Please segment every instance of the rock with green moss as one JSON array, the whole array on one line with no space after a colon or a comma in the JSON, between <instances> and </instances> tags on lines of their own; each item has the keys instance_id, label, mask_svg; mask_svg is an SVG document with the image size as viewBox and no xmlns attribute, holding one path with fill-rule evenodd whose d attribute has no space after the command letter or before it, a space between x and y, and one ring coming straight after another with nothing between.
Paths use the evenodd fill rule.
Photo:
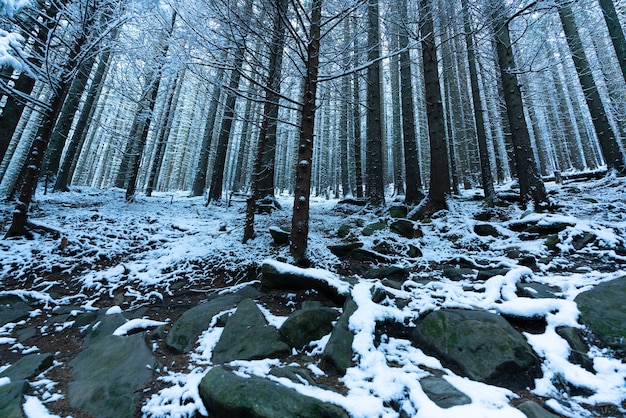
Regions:
<instances>
[{"instance_id":1,"label":"rock with green moss","mask_svg":"<svg viewBox=\"0 0 626 418\"><path fill-rule=\"evenodd\" d=\"M239 305L233 315L229 318L219 339L213 351L212 361L217 364L229 362L235 360L245 360L260 359L268 357L279 357L287 355L291 352L290 347L283 342L276 328L268 324L262 312L252 299L244 299Z\"/></svg>"},{"instance_id":2,"label":"rock with green moss","mask_svg":"<svg viewBox=\"0 0 626 418\"><path fill-rule=\"evenodd\" d=\"M0 377L7 377L13 382L21 380L31 379L51 366L53 362L53 354L32 354L24 357L19 360L14 364L0 373Z\"/></svg>"},{"instance_id":3,"label":"rock with green moss","mask_svg":"<svg viewBox=\"0 0 626 418\"><path fill-rule=\"evenodd\" d=\"M72 407L85 410L100 418L112 418L133 417L141 395L141 389L152 379L152 372L157 364L151 349L146 342L145 333L139 333L128 336L117 336L109 335L94 341L74 359L69 363L73 370L74 381L70 382L68 388L68 397Z\"/></svg>"},{"instance_id":4,"label":"rock with green moss","mask_svg":"<svg viewBox=\"0 0 626 418\"><path fill-rule=\"evenodd\" d=\"M430 313L419 323L412 334L412 339L417 345L433 352L452 368L458 370L459 373L472 379L517 390L532 387L539 372L539 360L525 339L502 316L483 311L447 309Z\"/></svg>"},{"instance_id":5,"label":"rock with green moss","mask_svg":"<svg viewBox=\"0 0 626 418\"><path fill-rule=\"evenodd\" d=\"M577 296L575 300L581 313L581 320L593 333L602 343L620 352L623 359L626 352L626 305L624 302L626 299L626 275L619 278L608 282L602 283L590 290L582 293Z\"/></svg>"},{"instance_id":6,"label":"rock with green moss","mask_svg":"<svg viewBox=\"0 0 626 418\"><path fill-rule=\"evenodd\" d=\"M363 228L361 233L365 236L369 236L373 235L376 231L383 230L387 227L387 223L384 221L379 221L377 222L368 224Z\"/></svg>"},{"instance_id":7,"label":"rock with green moss","mask_svg":"<svg viewBox=\"0 0 626 418\"><path fill-rule=\"evenodd\" d=\"M325 403L318 399L303 395L294 389L289 388L271 380L256 376L242 377L222 365L211 369L200 382L199 393L204 404L211 416L239 418L264 418L285 417L316 418L322 417L331 418L348 418L348 414L342 409L335 405Z\"/></svg>"},{"instance_id":8,"label":"rock with green moss","mask_svg":"<svg viewBox=\"0 0 626 418\"><path fill-rule=\"evenodd\" d=\"M354 334L348 328L350 316L359 308L353 300L348 299L344 305L343 312L333 330L323 354L324 358L332 364L338 371L343 376L347 369L353 365L353 358L352 343L354 338Z\"/></svg>"},{"instance_id":9,"label":"rock with green moss","mask_svg":"<svg viewBox=\"0 0 626 418\"><path fill-rule=\"evenodd\" d=\"M392 218L406 218L408 213L408 209L407 206L401 205L397 205L395 206L391 206L389 209L389 213Z\"/></svg>"},{"instance_id":10,"label":"rock with green moss","mask_svg":"<svg viewBox=\"0 0 626 418\"><path fill-rule=\"evenodd\" d=\"M290 315L280 328L279 332L291 346L297 349L301 349L311 341L318 340L332 331L333 327L333 323L337 318L339 314L337 310L330 308L318 308L297 310Z\"/></svg>"},{"instance_id":11,"label":"rock with green moss","mask_svg":"<svg viewBox=\"0 0 626 418\"><path fill-rule=\"evenodd\" d=\"M213 317L220 312L234 308L243 298L235 293L230 295L224 295L200 304L184 313L172 326L167 335L166 340L166 345L171 349L179 353L189 352L195 343L196 339L201 332L207 329L208 325Z\"/></svg>"},{"instance_id":12,"label":"rock with green moss","mask_svg":"<svg viewBox=\"0 0 626 418\"><path fill-rule=\"evenodd\" d=\"M29 387L28 383L22 379L18 381L12 381L11 383L0 386L0 417L7 418L23 418L24 416L22 409L23 398Z\"/></svg>"}]
</instances>

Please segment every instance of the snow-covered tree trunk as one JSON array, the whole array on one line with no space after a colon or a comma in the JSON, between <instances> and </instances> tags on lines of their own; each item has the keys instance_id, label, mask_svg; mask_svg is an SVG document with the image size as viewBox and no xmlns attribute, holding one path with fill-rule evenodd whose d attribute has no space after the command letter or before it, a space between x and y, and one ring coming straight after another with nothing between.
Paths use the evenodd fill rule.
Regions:
<instances>
[{"instance_id":1,"label":"snow-covered tree trunk","mask_svg":"<svg viewBox=\"0 0 626 418\"><path fill-rule=\"evenodd\" d=\"M321 21L322 11L322 0L313 0L311 12L306 54L306 70L304 78L303 99L298 147L294 203L293 207L290 249L291 256L297 261L302 261L306 255L309 227L309 215L312 160L314 141L316 108L317 84L319 65Z\"/></svg>"},{"instance_id":2,"label":"snow-covered tree trunk","mask_svg":"<svg viewBox=\"0 0 626 418\"><path fill-rule=\"evenodd\" d=\"M503 7L498 7L493 9L492 17L496 39L496 49L502 84L502 90L506 105L507 120L511 130L511 135L515 156L515 164L520 187L520 196L523 203L528 203L531 199L537 207L548 205L548 200L546 191L535 161L529 132L525 117L520 85L516 72L517 68L512 49L508 25L508 19L503 12ZM504 4L503 0L497 0L496 4Z\"/></svg>"},{"instance_id":3,"label":"snow-covered tree trunk","mask_svg":"<svg viewBox=\"0 0 626 418\"><path fill-rule=\"evenodd\" d=\"M445 124L439 78L437 51L435 40L434 27L432 12L432 0L420 0L420 29L423 60L423 74L425 89L425 97L430 149L430 185L426 204L421 208L420 213L434 212L447 207L446 197L450 194L451 187L448 154L445 131Z\"/></svg>"},{"instance_id":4,"label":"snow-covered tree trunk","mask_svg":"<svg viewBox=\"0 0 626 418\"><path fill-rule=\"evenodd\" d=\"M474 120L476 128L476 135L478 143L481 174L481 180L485 198L495 198L496 194L494 184L493 176L490 163L491 159L488 147L484 116L483 102L481 96L481 91L478 78L477 69L476 51L474 44L474 36L471 21L470 11L467 0L462 0L462 4L465 36L469 69L470 83L472 94Z\"/></svg>"},{"instance_id":5,"label":"snow-covered tree trunk","mask_svg":"<svg viewBox=\"0 0 626 418\"><path fill-rule=\"evenodd\" d=\"M574 15L570 6L561 4L558 10L565 35L584 95L591 114L593 123L604 158L606 164L609 169L615 169L620 172L626 171L626 163L619 147L618 140L609 123L603 103L592 74L590 66L579 35Z\"/></svg>"}]
</instances>

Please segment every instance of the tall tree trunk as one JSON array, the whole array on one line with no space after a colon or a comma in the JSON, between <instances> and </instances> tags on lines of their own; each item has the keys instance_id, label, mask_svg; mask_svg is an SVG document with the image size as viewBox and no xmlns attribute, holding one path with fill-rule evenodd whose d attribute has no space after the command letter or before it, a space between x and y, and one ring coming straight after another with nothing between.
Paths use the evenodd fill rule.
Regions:
<instances>
[{"instance_id":1,"label":"tall tree trunk","mask_svg":"<svg viewBox=\"0 0 626 418\"><path fill-rule=\"evenodd\" d=\"M415 123L413 79L411 68L411 61L410 52L408 48L409 40L407 28L403 24L399 29L399 47L401 51L400 58L400 81L401 99L402 133L404 149L405 179L405 203L409 205L416 205L424 196L421 191L422 183L420 171L420 164ZM403 22L407 22L408 14L407 0L400 0L399 5L400 16Z\"/></svg>"},{"instance_id":2,"label":"tall tree trunk","mask_svg":"<svg viewBox=\"0 0 626 418\"><path fill-rule=\"evenodd\" d=\"M225 72L224 68L219 68L215 78L211 101L209 106L204 133L200 149L200 154L196 170L192 187L192 196L202 196L207 184L207 174L211 144L214 133L222 89L222 85Z\"/></svg>"},{"instance_id":3,"label":"tall tree trunk","mask_svg":"<svg viewBox=\"0 0 626 418\"><path fill-rule=\"evenodd\" d=\"M9 95L5 105L2 109L2 113L0 116L0 161L2 161L6 154L12 137L17 127L24 108L24 102L16 99ZM25 73L21 73L15 81L13 89L25 95L30 95L35 84L35 79L29 76Z\"/></svg>"},{"instance_id":4,"label":"tall tree trunk","mask_svg":"<svg viewBox=\"0 0 626 418\"><path fill-rule=\"evenodd\" d=\"M235 108L237 97L237 92L243 67L245 48L245 39L246 35L244 30L239 39L235 39L233 47L235 48L233 60L233 67L231 71L229 85L216 148L216 154L206 203L207 205L212 201L218 201L222 198L223 181L226 168L226 159L231 131L235 114ZM242 15L245 20L242 24L244 27L248 27L248 21L252 18L253 0L246 0L242 11Z\"/></svg>"},{"instance_id":5,"label":"tall tree trunk","mask_svg":"<svg viewBox=\"0 0 626 418\"><path fill-rule=\"evenodd\" d=\"M150 84L135 116L131 130L130 136L130 140L137 145L132 152L130 161L126 192L125 198L127 202L132 202L135 197L136 185L143 154L153 117L154 109L161 80L160 70L156 72L158 73L148 78Z\"/></svg>"},{"instance_id":6,"label":"tall tree trunk","mask_svg":"<svg viewBox=\"0 0 626 418\"><path fill-rule=\"evenodd\" d=\"M348 151L349 129L349 99L351 92L350 77L344 76L341 81L341 97L338 138L340 147L340 160L341 180L342 196L345 197L351 194L349 173L348 169L349 165ZM346 18L343 23L343 40L346 50L350 48L351 41L350 21ZM350 56L346 53L343 60L343 69L347 71L350 65Z\"/></svg>"},{"instance_id":7,"label":"tall tree trunk","mask_svg":"<svg viewBox=\"0 0 626 418\"><path fill-rule=\"evenodd\" d=\"M276 13L274 17L273 34L270 46L269 68L267 86L265 93L263 120L260 130L258 143L262 145L262 159L261 170L258 174L258 189L255 199L274 198L275 183L274 184L279 104L281 88L282 62L286 28L285 23L288 0L276 0Z\"/></svg>"},{"instance_id":8,"label":"tall tree trunk","mask_svg":"<svg viewBox=\"0 0 626 418\"><path fill-rule=\"evenodd\" d=\"M231 70L229 86L222 119L219 132L218 140L216 146L216 155L208 194L207 203L220 200L222 196L223 180L226 167L226 156L235 113L235 107L237 98L237 94L243 63L243 50L238 48L239 52L235 58L233 71Z\"/></svg>"},{"instance_id":9,"label":"tall tree trunk","mask_svg":"<svg viewBox=\"0 0 626 418\"><path fill-rule=\"evenodd\" d=\"M274 201L274 183L278 117L279 111L281 72L286 27L284 21L288 5L287 0L277 0L273 28L273 35L269 50L270 54L263 113L263 118L259 134L252 175L251 194L247 201L246 214L246 221L244 229L243 243L254 237L254 223L257 200L269 197Z\"/></svg>"},{"instance_id":10,"label":"tall tree trunk","mask_svg":"<svg viewBox=\"0 0 626 418\"><path fill-rule=\"evenodd\" d=\"M80 67L69 88L69 91L58 119L55 125L51 140L44 159L41 174L46 177L46 181L58 172L61 160L62 152L69 134L74 119L79 109L80 100L87 87L89 77L95 64L95 56L84 62Z\"/></svg>"},{"instance_id":11,"label":"tall tree trunk","mask_svg":"<svg viewBox=\"0 0 626 418\"><path fill-rule=\"evenodd\" d=\"M612 0L599 0L599 1L608 30L617 56L624 81L626 82L626 39L615 8L614 1Z\"/></svg>"},{"instance_id":12,"label":"tall tree trunk","mask_svg":"<svg viewBox=\"0 0 626 418\"><path fill-rule=\"evenodd\" d=\"M467 0L462 0L462 4L465 36L466 41L471 89L472 95L474 115L479 152L482 184L485 198L495 198L496 196L488 146L483 112L483 108L477 72L477 65L472 26L471 25L468 2Z\"/></svg>"},{"instance_id":13,"label":"tall tree trunk","mask_svg":"<svg viewBox=\"0 0 626 418\"><path fill-rule=\"evenodd\" d=\"M92 117L94 112L94 105L101 92L103 79L107 69L110 56L110 50L106 50L101 56L93 78L73 134L67 146L67 149L58 171L53 190L58 191L67 191L69 181L71 177L71 168L72 162L76 156L79 145L83 142L88 130L88 124Z\"/></svg>"},{"instance_id":14,"label":"tall tree trunk","mask_svg":"<svg viewBox=\"0 0 626 418\"><path fill-rule=\"evenodd\" d=\"M314 142L318 70L319 64L322 0L313 0L307 48L306 71L304 80L303 99L301 114L301 123L298 150L298 160L296 172L295 192L292 219L292 225L290 249L291 256L298 262L304 259L307 247L309 227L309 216L312 158Z\"/></svg>"},{"instance_id":15,"label":"tall tree trunk","mask_svg":"<svg viewBox=\"0 0 626 418\"><path fill-rule=\"evenodd\" d=\"M428 128L430 148L430 185L426 204L420 209L420 213L434 212L448 207L446 199L451 189L448 153L446 141L444 116L439 78L437 52L435 40L433 19L431 5L431 0L420 0L420 29L423 60L423 73L425 88L425 98L427 109Z\"/></svg>"},{"instance_id":16,"label":"tall tree trunk","mask_svg":"<svg viewBox=\"0 0 626 418\"><path fill-rule=\"evenodd\" d=\"M390 140L391 144L393 171L394 193L398 195L404 195L405 191L404 185L403 166L403 150L401 120L401 101L399 97L402 93L400 90L400 69L399 56L396 55L390 59L390 70L391 96L392 94L391 103L392 111L391 122L392 130ZM392 41L391 44L392 49L397 49L399 44L397 34L391 34Z\"/></svg>"},{"instance_id":17,"label":"tall tree trunk","mask_svg":"<svg viewBox=\"0 0 626 418\"><path fill-rule=\"evenodd\" d=\"M507 17L502 14L502 7L495 8L492 16L496 40L496 49L502 84L502 89L506 105L507 120L510 127L515 156L516 170L520 186L520 196L523 203L527 203L531 200L539 207L549 204L544 184L538 170L533 153L530 136L524 114L524 109L518 76L514 72L517 68L513 54L508 26ZM498 4L503 4L504 0L498 0Z\"/></svg>"},{"instance_id":18,"label":"tall tree trunk","mask_svg":"<svg viewBox=\"0 0 626 418\"><path fill-rule=\"evenodd\" d=\"M8 231L5 237L26 236L30 235L26 228L28 217L28 210L36 189L43 157L53 132L55 122L61 111L68 87L66 84L62 84L57 87L50 102L50 109L43 112L43 123L38 131L32 146L28 159L24 178L15 210L13 212L12 222Z\"/></svg>"},{"instance_id":19,"label":"tall tree trunk","mask_svg":"<svg viewBox=\"0 0 626 418\"><path fill-rule=\"evenodd\" d=\"M164 114L162 118L160 131L157 136L153 160L151 165L146 188L146 196L150 197L157 183L158 174L161 168L165 146L173 124L173 116L178 100L182 85L179 74L176 74L171 82L164 108Z\"/></svg>"},{"instance_id":20,"label":"tall tree trunk","mask_svg":"<svg viewBox=\"0 0 626 418\"><path fill-rule=\"evenodd\" d=\"M378 0L368 0L368 24L367 28L368 46L367 90L368 106L366 122L366 155L367 174L366 195L369 202L374 205L383 205L385 201L384 194L383 144L381 97L381 85L380 62L381 52L379 28L379 7Z\"/></svg>"},{"instance_id":21,"label":"tall tree trunk","mask_svg":"<svg viewBox=\"0 0 626 418\"><path fill-rule=\"evenodd\" d=\"M564 32L583 91L587 105L591 114L594 127L603 155L606 164L609 169L615 169L619 172L626 172L626 167L623 156L619 147L618 140L609 123L603 104L602 100L593 77L589 63L580 38L572 9L567 5L561 5L558 10Z\"/></svg>"}]
</instances>

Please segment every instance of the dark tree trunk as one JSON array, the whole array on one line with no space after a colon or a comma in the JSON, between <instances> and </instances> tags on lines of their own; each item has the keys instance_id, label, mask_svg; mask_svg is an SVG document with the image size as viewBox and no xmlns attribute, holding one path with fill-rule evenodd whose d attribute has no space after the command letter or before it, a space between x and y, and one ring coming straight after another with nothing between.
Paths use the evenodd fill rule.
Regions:
<instances>
[{"instance_id":1,"label":"dark tree trunk","mask_svg":"<svg viewBox=\"0 0 626 418\"><path fill-rule=\"evenodd\" d=\"M6 153L13 135L21 117L24 107L24 103L21 101L16 99L9 95L5 105L2 109L2 113L0 116L0 162L2 161ZM22 72L15 81L13 89L25 95L29 95L32 91L35 83L34 79Z\"/></svg>"},{"instance_id":2,"label":"dark tree trunk","mask_svg":"<svg viewBox=\"0 0 626 418\"><path fill-rule=\"evenodd\" d=\"M216 153L212 176L208 194L207 203L220 200L222 196L222 192L224 173L226 169L226 158L231 131L235 112L235 108L237 96L236 91L239 87L240 75L243 63L243 51L241 50L235 59L234 64L234 68L231 72L228 92L216 147Z\"/></svg>"},{"instance_id":3,"label":"dark tree trunk","mask_svg":"<svg viewBox=\"0 0 626 418\"><path fill-rule=\"evenodd\" d=\"M72 162L76 155L80 144L83 140L88 130L88 124L93 115L94 105L102 89L102 82L108 66L108 62L110 55L110 51L106 50L101 56L97 67L84 104L73 134L67 146L67 149L59 168L53 189L56 191L67 191L69 182L71 177L71 168Z\"/></svg>"},{"instance_id":4,"label":"dark tree trunk","mask_svg":"<svg viewBox=\"0 0 626 418\"><path fill-rule=\"evenodd\" d=\"M285 13L288 6L287 0L276 0L276 14L274 18L273 36L270 46L270 52L267 88L265 94L264 117L259 134L259 144L262 144L262 159L261 170L258 174L258 190L255 194L256 199L274 198L275 183L274 185L278 118L281 83L283 51L285 43L285 34L286 28L284 22L286 18Z\"/></svg>"},{"instance_id":5,"label":"dark tree trunk","mask_svg":"<svg viewBox=\"0 0 626 418\"><path fill-rule=\"evenodd\" d=\"M314 140L317 86L321 24L322 0L313 0L307 49L306 72L304 80L303 100L300 132L298 150L298 161L296 169L296 177L294 203L293 207L290 252L292 257L297 261L301 261L305 256L308 238L312 159Z\"/></svg>"},{"instance_id":6,"label":"dark tree trunk","mask_svg":"<svg viewBox=\"0 0 626 418\"><path fill-rule=\"evenodd\" d=\"M26 236L30 235L27 230L28 210L36 189L43 157L53 132L54 124L60 113L67 93L67 85L59 85L51 100L51 108L43 113L43 123L37 132L35 140L32 145L26 166L25 174L17 204L13 213L12 222L8 231L5 237Z\"/></svg>"},{"instance_id":7,"label":"dark tree trunk","mask_svg":"<svg viewBox=\"0 0 626 418\"><path fill-rule=\"evenodd\" d=\"M592 75L590 66L585 53L572 10L568 5L564 5L558 8L559 15L576 70L582 87L586 102L590 112L595 130L603 155L606 164L609 169L615 169L619 172L626 172L626 167L623 156L619 147L618 140L609 123L602 100Z\"/></svg>"},{"instance_id":8,"label":"dark tree trunk","mask_svg":"<svg viewBox=\"0 0 626 418\"><path fill-rule=\"evenodd\" d=\"M74 118L79 109L80 100L83 93L87 87L88 80L95 63L95 57L83 63L78 70L76 75L72 81L62 109L58 119L55 124L54 130L52 136L42 167L42 175L46 177L46 181L58 172L61 160L62 152L69 134Z\"/></svg>"},{"instance_id":9,"label":"dark tree trunk","mask_svg":"<svg viewBox=\"0 0 626 418\"><path fill-rule=\"evenodd\" d=\"M608 30L617 56L624 81L626 82L626 41L615 7L613 0L599 0L599 1Z\"/></svg>"},{"instance_id":10,"label":"dark tree trunk","mask_svg":"<svg viewBox=\"0 0 626 418\"><path fill-rule=\"evenodd\" d=\"M502 84L502 89L506 105L507 118L511 131L511 137L514 149L516 170L520 186L520 196L523 203L528 203L531 199L539 208L549 204L544 184L538 170L534 157L529 133L525 117L521 92L518 78L514 71L517 68L513 54L508 27L507 18L501 14L501 9L494 12L493 18L496 41L496 49Z\"/></svg>"},{"instance_id":11,"label":"dark tree trunk","mask_svg":"<svg viewBox=\"0 0 626 418\"><path fill-rule=\"evenodd\" d=\"M166 143L170 133L173 122L173 115L177 102L177 98L179 94L182 83L179 83L179 75L177 74L171 82L170 88L167 93L167 97L165 107L166 110L161 122L161 127L156 142L153 160L151 165L146 188L146 196L150 197L156 185L159 171L161 167Z\"/></svg>"},{"instance_id":12,"label":"dark tree trunk","mask_svg":"<svg viewBox=\"0 0 626 418\"><path fill-rule=\"evenodd\" d=\"M368 0L368 45L367 92L368 106L366 122L366 155L367 174L366 195L369 202L374 205L383 205L385 201L384 196L383 155L382 145L383 139L382 127L381 96L380 61L381 51L379 29L379 7L378 0Z\"/></svg>"},{"instance_id":13,"label":"dark tree trunk","mask_svg":"<svg viewBox=\"0 0 626 418\"><path fill-rule=\"evenodd\" d=\"M136 184L143 154L153 117L154 108L161 80L160 71L152 77L147 77L151 81L147 93L142 101L136 114L131 129L131 139L136 145L131 154L126 192L125 198L127 202L132 202L135 196Z\"/></svg>"},{"instance_id":14,"label":"dark tree trunk","mask_svg":"<svg viewBox=\"0 0 626 418\"><path fill-rule=\"evenodd\" d=\"M254 237L254 222L257 200L269 197L274 198L274 172L276 149L277 126L279 109L281 74L282 61L285 38L285 29L284 20L288 4L286 0L277 0L274 20L272 41L270 45L270 59L265 92L264 113L259 135L252 176L251 195L247 201L246 216L246 222L244 230L243 243Z\"/></svg>"},{"instance_id":15,"label":"dark tree trunk","mask_svg":"<svg viewBox=\"0 0 626 418\"><path fill-rule=\"evenodd\" d=\"M482 186L484 191L485 198L495 198L496 194L491 166L486 132L483 113L483 106L481 97L477 71L477 62L475 52L473 33L470 20L469 7L466 0L462 0L464 27L467 50L470 80L476 129L476 134L478 143L480 162Z\"/></svg>"},{"instance_id":16,"label":"dark tree trunk","mask_svg":"<svg viewBox=\"0 0 626 418\"><path fill-rule=\"evenodd\" d=\"M413 88L412 81L411 60L410 53L408 49L409 42L408 33L405 27L400 27L399 42L399 47L401 51L400 58L400 80L401 100L402 122L402 131L404 150L404 159L406 176L405 187L405 203L409 205L414 205L418 203L423 199L424 195L421 190L422 184L415 123ZM400 0L400 12L403 20L405 21L408 14L407 7L407 0Z\"/></svg>"},{"instance_id":17,"label":"dark tree trunk","mask_svg":"<svg viewBox=\"0 0 626 418\"><path fill-rule=\"evenodd\" d=\"M222 84L225 72L224 68L220 68L217 73L214 84L211 101L209 106L203 138L200 149L200 154L198 164L196 170L192 187L192 196L202 196L207 183L207 173L211 144L214 132L222 88Z\"/></svg>"},{"instance_id":18,"label":"dark tree trunk","mask_svg":"<svg viewBox=\"0 0 626 418\"><path fill-rule=\"evenodd\" d=\"M450 178L448 154L445 131L445 125L438 69L438 62L431 5L431 0L420 0L420 31L422 39L423 69L425 88L425 99L426 103L430 149L430 185L426 204L421 208L421 213L438 211L447 207L446 199L450 192Z\"/></svg>"}]
</instances>

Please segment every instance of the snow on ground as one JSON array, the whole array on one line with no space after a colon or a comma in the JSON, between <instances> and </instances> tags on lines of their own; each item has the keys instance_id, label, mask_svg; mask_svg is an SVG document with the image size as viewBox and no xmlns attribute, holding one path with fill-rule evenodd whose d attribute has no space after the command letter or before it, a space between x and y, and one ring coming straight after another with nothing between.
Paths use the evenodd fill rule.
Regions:
<instances>
[{"instance_id":1,"label":"snow on ground","mask_svg":"<svg viewBox=\"0 0 626 418\"><path fill-rule=\"evenodd\" d=\"M462 199L451 199L449 211L440 212L421 227L425 237L419 239L422 258L394 258L395 263L414 271L401 289L386 287L379 281L360 281L349 290L358 307L349 324L355 335L353 348L359 360L341 380L347 391L346 395L268 375L269 367L281 364L277 359L232 362L240 374L266 376L303 393L342 406L355 417L395 417L399 415L390 405L395 402L408 417L523 417L509 402L518 395L511 391L466 379L443 367L440 362L404 340L387 337L375 344L374 331L377 321L392 319L409 324L426 313L439 308L464 308L481 309L531 318L544 317L547 325L544 333L524 335L543 361L543 377L537 380L533 393L549 399L548 405L566 417L592 416L591 412L580 405L621 404L626 400L626 366L605 349L593 348L594 374L567 361L569 346L554 330L561 325L579 327L575 295L602 282L626 275L623 267L626 260L612 249L626 242L626 180L610 177L597 181L569 183L563 186L548 184L553 200L562 207L557 214L527 214L515 205L499 210L504 220L536 220L544 225L562 221L570 225L562 232L558 255L550 259L542 240L520 240L519 234L500 227L500 237L481 237L472 232L481 203L470 199L478 191L465 191ZM250 280L241 274L242 266L257 266L265 259L289 262L288 248L272 246L268 228L290 226L290 197L280 198L283 210L257 217L257 238L243 245L243 202L205 207L202 198L189 198L186 193L156 193L154 197L139 196L137 203L125 203L122 190L98 190L83 188L71 192L39 195L31 219L34 224L60 231L57 236L35 230L35 240L0 240L0 296L11 294L40 300L46 309L69 305L87 309L109 308L111 314L152 303L174 293L179 282L195 283L209 291L227 292ZM206 415L196 387L211 366L211 353L222 332L216 317L199 338L186 371L167 371L158 378L165 387L145 401L142 410L145 417ZM367 224L386 216L382 210L337 209L337 200L312 198L309 254L319 276L333 279L342 262L328 251L327 245L342 242L335 234L341 223ZM442 410L427 397L417 381L432 369L441 370L445 379L473 399L471 404ZM432 268L433 263L447 263L464 259L476 264L511 268L510 272L481 282L469 280L451 281ZM546 284L560 289L561 299L533 299L517 296L514 285L521 280ZM44 406L64 395L41 390L27 400L25 407L28 416L53 416ZM586 248L574 253L571 239L585 232L592 232L604 242L603 248ZM21 346L11 332L18 324L10 323L0 328L0 344L10 345L12 351L25 353L34 348ZM401 308L390 300L375 304L371 299L372 285L411 302ZM538 259L538 269L532 270L506 255L515 248ZM128 322L115 332L122 333L159 324L146 317ZM554 383L564 381L589 390L589 395L571 396ZM368 249L389 237L389 232L379 231L370 237L358 236ZM0 209L2 231L7 230L11 206L2 202ZM325 337L310 346L311 354L320 353L329 338ZM133 302L119 307L113 297L120 291ZM394 235L392 243L398 247L406 246L410 241ZM285 320L264 309L269 321L278 324ZM64 285L72 289L64 295L50 290ZM206 271L221 270L221 280L206 275ZM317 374L324 372L313 362L307 366ZM581 255L599 261L590 265ZM63 277L67 284L53 278Z\"/></svg>"}]
</instances>

